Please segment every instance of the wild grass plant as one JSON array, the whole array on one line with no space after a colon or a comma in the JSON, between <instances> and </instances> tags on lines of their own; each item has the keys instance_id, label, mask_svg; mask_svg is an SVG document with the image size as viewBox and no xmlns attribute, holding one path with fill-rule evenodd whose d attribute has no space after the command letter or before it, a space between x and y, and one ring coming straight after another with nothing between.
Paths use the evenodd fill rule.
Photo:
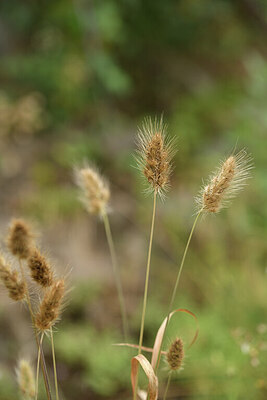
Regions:
<instances>
[{"instance_id":1,"label":"wild grass plant","mask_svg":"<svg viewBox=\"0 0 267 400\"><path fill-rule=\"evenodd\" d=\"M153 263L152 255L158 200L165 199L167 191L170 187L170 177L172 170L172 158L176 151L175 141L171 140L167 134L167 129L162 119L156 120L146 119L139 131L138 140L137 165L147 184L146 193L152 197L152 213L148 245L138 344L129 343L130 334L127 312L121 277L121 269L119 265L109 219L109 202L111 193L107 182L94 167L84 166L75 170L76 181L82 191L82 200L89 214L96 215L104 225L111 261L120 309L124 342L119 345L135 348L137 353L131 360L131 379L133 398L157 400L159 395L159 365L164 360L168 370L167 382L160 382L164 400L168 398L168 391L173 375L183 369L184 359L188 348L195 343L198 335L198 319L192 311L185 308L175 308L180 280L193 234L201 216L218 213L221 209L229 205L229 201L246 185L252 166L251 157L243 150L229 155L209 178L196 197L195 217L177 271L166 312L166 316L155 335L154 348L143 347L143 342L146 325L147 302L149 294L150 274ZM37 247L31 229L24 220L14 220L11 224L7 241L8 248L12 255L17 258L19 268L11 268L5 258L0 258L0 278L12 300L24 302L28 308L34 332L37 347L36 354L36 373L34 374L28 361L21 360L17 370L19 388L24 397L37 400L39 391L39 369L41 365L47 400L60 399L57 371L53 329L60 316L65 292L65 279L56 279L56 274L51 264ZM179 335L173 338L167 350L163 349L163 341L171 318L181 312L193 318L196 323L196 330L192 341L187 346ZM47 370L42 345L46 335L50 339L53 364L54 386L54 397L52 393L50 379ZM140 365L147 376L148 386L142 390L139 386L139 372ZM142 353L152 353L151 360Z\"/></svg>"}]
</instances>

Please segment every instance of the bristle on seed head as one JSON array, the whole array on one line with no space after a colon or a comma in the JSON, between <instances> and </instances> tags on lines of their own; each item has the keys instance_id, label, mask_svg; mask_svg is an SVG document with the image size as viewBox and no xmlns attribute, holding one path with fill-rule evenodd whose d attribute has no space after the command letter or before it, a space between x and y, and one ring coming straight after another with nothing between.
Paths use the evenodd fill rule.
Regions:
<instances>
[{"instance_id":1,"label":"bristle on seed head","mask_svg":"<svg viewBox=\"0 0 267 400\"><path fill-rule=\"evenodd\" d=\"M168 365L171 371L178 371L182 366L184 358L184 347L182 339L178 338L176 338L172 343L167 353L166 358Z\"/></svg>"},{"instance_id":2,"label":"bristle on seed head","mask_svg":"<svg viewBox=\"0 0 267 400\"><path fill-rule=\"evenodd\" d=\"M138 138L138 144L139 148L137 158L138 165L149 185L149 191L155 192L162 194L168 189L170 181L170 177L172 169L171 160L175 152L173 146L173 142L166 137L166 127L163 122L162 118L158 120L156 118L153 122L151 118L144 119L143 126L139 129Z\"/></svg>"},{"instance_id":3,"label":"bristle on seed head","mask_svg":"<svg viewBox=\"0 0 267 400\"><path fill-rule=\"evenodd\" d=\"M102 177L100 175L95 168L89 167L79 169L75 169L75 174L76 182L82 191L82 200L86 208L89 213L100 216L107 212L107 208L108 202L110 198L110 191L106 180Z\"/></svg>"},{"instance_id":4,"label":"bristle on seed head","mask_svg":"<svg viewBox=\"0 0 267 400\"><path fill-rule=\"evenodd\" d=\"M44 287L48 287L52 285L53 281L53 274L52 269L50 265L46 259L40 252L39 250L35 248L31 252L28 259L28 266L31 272L31 276L34 281Z\"/></svg>"},{"instance_id":5,"label":"bristle on seed head","mask_svg":"<svg viewBox=\"0 0 267 400\"><path fill-rule=\"evenodd\" d=\"M17 370L17 378L19 387L21 391L21 392L26 399L34 399L35 395L35 383L34 374L31 366L28 361L24 360L20 360L19 363Z\"/></svg>"},{"instance_id":6,"label":"bristle on seed head","mask_svg":"<svg viewBox=\"0 0 267 400\"><path fill-rule=\"evenodd\" d=\"M230 200L236 196L238 192L242 190L246 184L247 179L250 178L250 171L252 168L252 160L245 150L243 150L238 153L230 156L223 162L216 173L210 177L209 182L201 189L200 193L196 199L199 211L203 211L207 213L216 213L227 206Z\"/></svg>"},{"instance_id":7,"label":"bristle on seed head","mask_svg":"<svg viewBox=\"0 0 267 400\"><path fill-rule=\"evenodd\" d=\"M14 270L12 271L10 267L6 262L2 256L0 254L0 279L8 291L9 296L12 300L17 301L23 300L25 298L26 292L26 285L24 281L20 280L18 276L18 272Z\"/></svg>"},{"instance_id":8,"label":"bristle on seed head","mask_svg":"<svg viewBox=\"0 0 267 400\"><path fill-rule=\"evenodd\" d=\"M47 290L41 303L39 309L38 313L36 315L35 320L36 326L40 331L44 331L50 329L57 321L60 315L61 308L65 290L65 283L63 279L62 279L53 283L51 287Z\"/></svg>"},{"instance_id":9,"label":"bristle on seed head","mask_svg":"<svg viewBox=\"0 0 267 400\"><path fill-rule=\"evenodd\" d=\"M32 244L32 234L30 228L26 222L20 219L16 219L12 221L9 229L9 233L7 239L7 244L9 249L11 253L21 259L26 259L29 255Z\"/></svg>"}]
</instances>

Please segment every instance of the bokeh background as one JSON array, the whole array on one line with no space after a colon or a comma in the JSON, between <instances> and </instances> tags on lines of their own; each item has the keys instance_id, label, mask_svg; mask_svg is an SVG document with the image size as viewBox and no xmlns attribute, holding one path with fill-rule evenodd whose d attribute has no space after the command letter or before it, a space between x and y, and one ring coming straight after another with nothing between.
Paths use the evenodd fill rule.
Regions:
<instances>
[{"instance_id":1,"label":"bokeh background","mask_svg":"<svg viewBox=\"0 0 267 400\"><path fill-rule=\"evenodd\" d=\"M267 3L259 0L145 0L70 0L38 1L3 0L0 4L0 170L1 174L0 211L1 250L5 251L5 238L9 221L13 217L24 217L33 224L41 247L51 258L59 275L66 275L71 288L66 309L55 333L61 399L130 399L130 360L135 351L111 345L122 340L120 316L108 250L102 222L86 213L78 200L78 192L73 181L73 167L87 160L96 164L109 180L112 194L110 218L121 269L131 329L131 343L137 343L138 337L152 200L144 195L142 183L134 161L136 131L144 116L164 114L171 136L178 137L178 151L175 157L171 189L166 200L158 206L144 345L151 346L158 328L165 315L177 267L193 220L194 198L202 183L222 158L235 149L247 148L254 158L255 169L249 185L227 210L214 217L208 217L200 221L192 241L175 306L187 308L196 313L200 327L199 339L187 353L184 369L172 382L169 399L188 399L263 400L267 398L266 244L267 218L266 200L267 64ZM29 318L24 307L11 302L1 286L0 297L0 400L14 400L19 398L14 369L20 356L35 360L35 351ZM182 314L172 321L168 330L165 347L178 334L189 344L195 328L193 320ZM51 357L48 338L44 346L50 370ZM161 368L161 397L167 371Z\"/></svg>"}]
</instances>

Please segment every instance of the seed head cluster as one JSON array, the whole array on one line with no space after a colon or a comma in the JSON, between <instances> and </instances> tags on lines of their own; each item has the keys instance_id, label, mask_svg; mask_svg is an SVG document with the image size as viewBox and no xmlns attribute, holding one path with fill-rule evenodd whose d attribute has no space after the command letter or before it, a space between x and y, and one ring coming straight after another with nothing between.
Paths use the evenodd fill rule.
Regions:
<instances>
[{"instance_id":1,"label":"seed head cluster","mask_svg":"<svg viewBox=\"0 0 267 400\"><path fill-rule=\"evenodd\" d=\"M7 264L2 256L0 256L0 279L8 291L9 297L15 301L19 301L24 299L25 298L26 290L26 285L24 281L20 280L18 273L16 270L11 270L10 266Z\"/></svg>"},{"instance_id":2,"label":"seed head cluster","mask_svg":"<svg viewBox=\"0 0 267 400\"><path fill-rule=\"evenodd\" d=\"M210 177L208 184L204 186L196 200L199 208L199 210L209 213L217 213L223 208L227 206L229 201L246 185L246 181L250 176L250 171L252 167L251 160L244 149L238 153L227 158L221 165L218 171Z\"/></svg>"},{"instance_id":3,"label":"seed head cluster","mask_svg":"<svg viewBox=\"0 0 267 400\"><path fill-rule=\"evenodd\" d=\"M63 279L62 279L53 283L51 287L47 290L41 303L39 309L38 313L36 315L35 320L36 326L40 331L44 331L49 329L55 324L59 317L62 306L62 303L64 295L65 287L65 283Z\"/></svg>"},{"instance_id":4,"label":"seed head cluster","mask_svg":"<svg viewBox=\"0 0 267 400\"><path fill-rule=\"evenodd\" d=\"M82 191L82 200L87 210L91 214L98 215L100 216L107 211L107 205L110 198L110 191L107 183L94 168L87 167L85 168L75 170L76 181L78 185Z\"/></svg>"},{"instance_id":5,"label":"seed head cluster","mask_svg":"<svg viewBox=\"0 0 267 400\"><path fill-rule=\"evenodd\" d=\"M52 285L53 279L53 273L50 265L46 259L40 252L38 249L33 249L35 250L32 250L28 259L28 266L30 270L32 279L37 283L44 287L48 287Z\"/></svg>"},{"instance_id":6,"label":"seed head cluster","mask_svg":"<svg viewBox=\"0 0 267 400\"><path fill-rule=\"evenodd\" d=\"M7 241L8 247L11 253L21 259L26 259L29 255L31 247L32 241L32 236L31 231L28 225L22 220L17 219L12 221L9 230Z\"/></svg>"},{"instance_id":7,"label":"seed head cluster","mask_svg":"<svg viewBox=\"0 0 267 400\"><path fill-rule=\"evenodd\" d=\"M178 338L176 338L171 344L166 356L167 362L171 371L178 371L182 366L184 358L184 347L182 339Z\"/></svg>"},{"instance_id":8,"label":"seed head cluster","mask_svg":"<svg viewBox=\"0 0 267 400\"><path fill-rule=\"evenodd\" d=\"M28 361L24 360L20 360L17 370L17 378L19 387L23 395L26 399L34 399L35 395L35 381L33 371L31 366Z\"/></svg>"},{"instance_id":9,"label":"seed head cluster","mask_svg":"<svg viewBox=\"0 0 267 400\"><path fill-rule=\"evenodd\" d=\"M162 118L153 122L150 118L145 120L139 132L138 136L139 148L137 160L139 167L144 175L144 176L149 184L150 190L155 191L160 194L168 188L169 184L172 167L171 166L171 160L174 153L172 142L167 139L165 131L166 131L166 127L163 123Z\"/></svg>"}]
</instances>

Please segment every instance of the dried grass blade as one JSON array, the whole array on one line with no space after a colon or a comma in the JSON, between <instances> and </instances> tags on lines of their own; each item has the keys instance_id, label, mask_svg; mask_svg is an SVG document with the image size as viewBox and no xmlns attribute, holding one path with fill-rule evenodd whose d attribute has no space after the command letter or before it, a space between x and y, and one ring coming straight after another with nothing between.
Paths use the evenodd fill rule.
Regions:
<instances>
[{"instance_id":1,"label":"dried grass blade","mask_svg":"<svg viewBox=\"0 0 267 400\"><path fill-rule=\"evenodd\" d=\"M148 391L149 399L152 400L157 400L158 398L158 379L154 372L154 370L151 365L150 363L144 355L140 354L132 358L131 365L131 380L133 393L134 393L136 386L136 381L138 370L138 364L140 364L144 371L148 379Z\"/></svg>"},{"instance_id":2,"label":"dried grass blade","mask_svg":"<svg viewBox=\"0 0 267 400\"><path fill-rule=\"evenodd\" d=\"M198 336L199 331L197 318L195 314L189 310L180 308L173 311L165 318L160 327L157 333L153 348L151 364L153 368L154 369L155 369L158 358L159 352L162 342L166 327L166 324L169 323L169 322L173 315L177 313L178 312L182 312L186 313L194 318L197 325L195 333L193 339L190 344L189 348L194 344Z\"/></svg>"},{"instance_id":3,"label":"dried grass blade","mask_svg":"<svg viewBox=\"0 0 267 400\"><path fill-rule=\"evenodd\" d=\"M138 349L140 347L136 344L124 343L117 343L112 345L117 346L123 346L127 347L134 348ZM153 353L151 352L153 352L153 348L143 346L141 347L142 351ZM167 354L167 352L165 351L161 351L161 354Z\"/></svg>"}]
</instances>

